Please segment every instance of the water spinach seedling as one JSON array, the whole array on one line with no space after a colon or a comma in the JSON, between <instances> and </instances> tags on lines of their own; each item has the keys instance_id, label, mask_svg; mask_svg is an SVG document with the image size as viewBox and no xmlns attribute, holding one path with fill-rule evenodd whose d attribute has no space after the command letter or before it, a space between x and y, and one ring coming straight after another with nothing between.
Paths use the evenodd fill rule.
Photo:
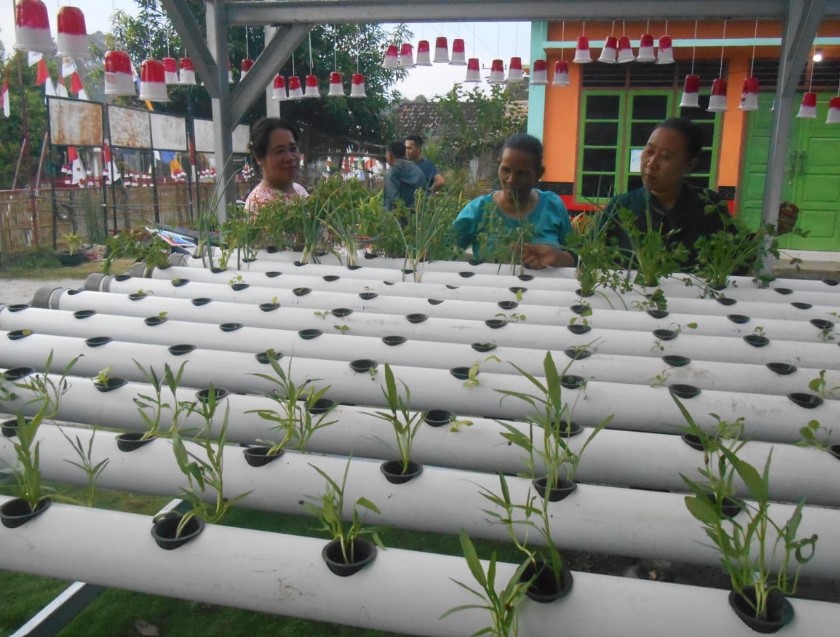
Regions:
<instances>
[{"instance_id":1,"label":"water spinach seedling","mask_svg":"<svg viewBox=\"0 0 840 637\"><path fill-rule=\"evenodd\" d=\"M388 406L388 411L377 411L374 416L389 423L393 430L395 436L401 469L403 474L408 472L414 438L420 429L428 413L427 411L410 411L411 392L407 384L401 381L404 391L404 399L397 385L397 381L389 364L384 365L385 385L382 392Z\"/></svg>"}]
</instances>

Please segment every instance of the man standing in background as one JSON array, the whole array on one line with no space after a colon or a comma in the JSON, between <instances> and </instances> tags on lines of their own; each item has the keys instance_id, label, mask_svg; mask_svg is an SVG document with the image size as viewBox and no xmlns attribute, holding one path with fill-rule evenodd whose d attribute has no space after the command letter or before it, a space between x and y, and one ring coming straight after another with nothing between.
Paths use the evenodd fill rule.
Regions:
<instances>
[{"instance_id":1,"label":"man standing in background","mask_svg":"<svg viewBox=\"0 0 840 637\"><path fill-rule=\"evenodd\" d=\"M445 178L438 171L434 164L428 159L422 156L423 137L417 134L406 136L405 143L406 158L415 163L415 165L421 169L426 176L427 180L427 189L430 193L434 193L440 190L445 184Z\"/></svg>"},{"instance_id":2,"label":"man standing in background","mask_svg":"<svg viewBox=\"0 0 840 637\"><path fill-rule=\"evenodd\" d=\"M401 200L407 209L413 209L416 190L426 188L427 179L423 171L410 161L405 158L405 147L403 142L397 140L389 143L386 147L386 161L389 167L384 177L384 210L391 210L397 200Z\"/></svg>"}]
</instances>

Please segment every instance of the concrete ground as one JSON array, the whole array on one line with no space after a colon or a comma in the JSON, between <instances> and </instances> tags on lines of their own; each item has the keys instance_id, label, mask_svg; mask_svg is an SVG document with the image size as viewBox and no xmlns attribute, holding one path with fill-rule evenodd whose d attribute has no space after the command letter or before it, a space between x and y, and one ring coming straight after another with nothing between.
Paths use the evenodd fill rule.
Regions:
<instances>
[{"instance_id":1,"label":"concrete ground","mask_svg":"<svg viewBox=\"0 0 840 637\"><path fill-rule=\"evenodd\" d=\"M63 287L69 289L74 289L83 288L86 278L72 279L63 278L65 279L47 280L21 279L0 279L0 305L23 304L30 304L36 292L42 288L47 286L56 287Z\"/></svg>"}]
</instances>

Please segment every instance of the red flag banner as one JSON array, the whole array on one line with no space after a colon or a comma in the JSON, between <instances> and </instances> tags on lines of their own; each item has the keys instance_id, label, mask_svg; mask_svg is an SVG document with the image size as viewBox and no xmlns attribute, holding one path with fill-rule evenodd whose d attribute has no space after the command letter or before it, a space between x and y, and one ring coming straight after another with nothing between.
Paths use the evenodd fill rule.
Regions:
<instances>
[{"instance_id":1,"label":"red flag banner","mask_svg":"<svg viewBox=\"0 0 840 637\"><path fill-rule=\"evenodd\" d=\"M74 71L71 77L70 91L74 93L78 93L84 90L84 87L80 77L77 71Z\"/></svg>"},{"instance_id":2,"label":"red flag banner","mask_svg":"<svg viewBox=\"0 0 840 637\"><path fill-rule=\"evenodd\" d=\"M35 85L41 85L45 83L49 77L49 73L46 60L45 61L43 58L38 61L36 69L36 80Z\"/></svg>"}]
</instances>

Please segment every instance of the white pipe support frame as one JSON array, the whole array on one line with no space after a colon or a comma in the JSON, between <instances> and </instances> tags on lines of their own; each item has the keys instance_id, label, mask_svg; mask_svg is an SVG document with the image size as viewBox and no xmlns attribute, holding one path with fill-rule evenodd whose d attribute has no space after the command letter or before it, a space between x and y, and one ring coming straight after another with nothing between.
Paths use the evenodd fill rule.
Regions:
<instances>
[{"instance_id":1,"label":"white pipe support frame","mask_svg":"<svg viewBox=\"0 0 840 637\"><path fill-rule=\"evenodd\" d=\"M208 524L199 538L174 551L160 551L149 534L150 518L134 514L54 504L38 519L18 529L0 529L0 539L7 550L0 551L0 568L66 579L81 579L99 585L283 615L434 637L467 637L488 624L487 614L473 609L439 619L451 607L478 601L454 581L474 585L464 558L397 549L380 550L374 562L351 578L340 578L329 573L320 556L324 540ZM685 637L705 637L710 633L738 637L748 637L754 634L728 607L726 591L674 584L575 572L573 593L560 602L542 605L526 599L520 608L520 637L552 637L562 625L573 637L600 637L621 634L630 637L670 637L677 624ZM801 599L790 599L797 615L785 632L802 637L834 637L840 617L840 605ZM497 591L511 578L517 565L497 563Z\"/></svg>"}]
</instances>

